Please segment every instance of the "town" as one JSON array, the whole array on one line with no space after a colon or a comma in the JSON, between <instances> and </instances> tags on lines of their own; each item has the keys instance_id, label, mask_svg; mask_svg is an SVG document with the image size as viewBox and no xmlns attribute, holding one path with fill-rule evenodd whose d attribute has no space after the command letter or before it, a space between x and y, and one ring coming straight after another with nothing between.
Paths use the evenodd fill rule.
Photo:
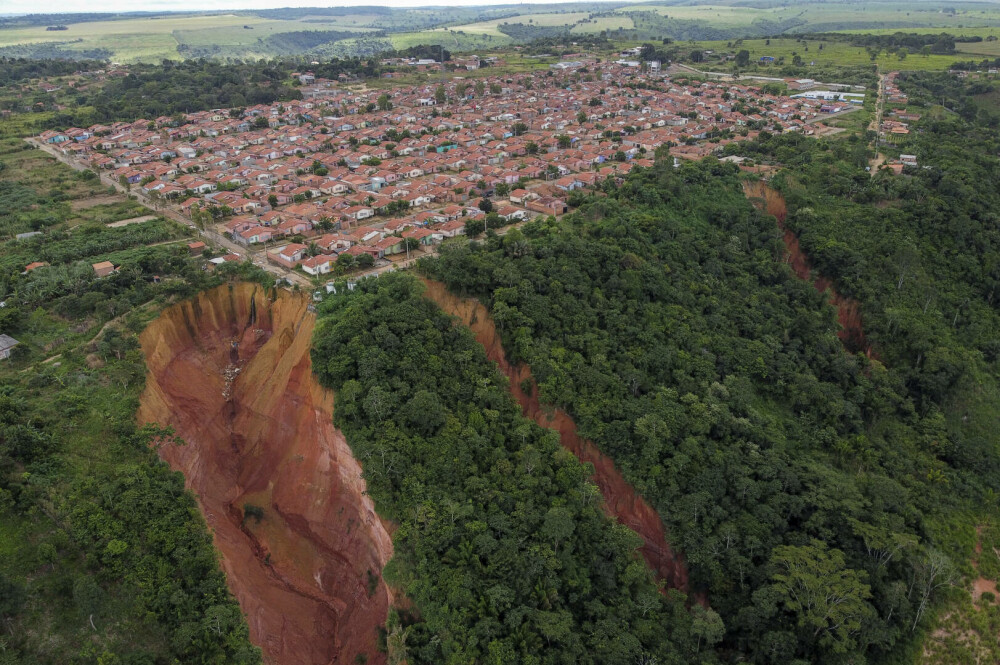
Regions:
<instances>
[{"instance_id":1,"label":"town","mask_svg":"<svg viewBox=\"0 0 1000 665\"><path fill-rule=\"evenodd\" d=\"M317 78L310 72L295 73L304 99L237 109L223 109L41 133L37 142L65 158L93 169L157 207L168 206L205 231L251 253L262 251L269 265L322 277L335 269L377 269L425 253L448 237L502 227L542 215L561 216L573 205L573 191L625 176L635 166L652 166L655 149L667 145L675 164L721 151L730 142L754 138L762 131L813 134L836 130L816 123L859 106L864 94L821 90L812 80L690 81L683 73L660 71L659 64L625 60L612 61L581 55L537 73L477 77L455 76L425 85L377 89ZM433 72L441 64L421 59L412 66ZM242 253L235 249L222 259L239 260Z\"/></svg>"}]
</instances>

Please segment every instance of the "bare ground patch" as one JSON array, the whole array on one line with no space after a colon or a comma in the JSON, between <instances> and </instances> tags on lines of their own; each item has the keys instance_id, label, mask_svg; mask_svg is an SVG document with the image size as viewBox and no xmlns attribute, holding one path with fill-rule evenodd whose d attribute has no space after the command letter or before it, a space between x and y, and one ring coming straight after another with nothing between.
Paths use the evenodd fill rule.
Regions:
<instances>
[{"instance_id":1,"label":"bare ground patch","mask_svg":"<svg viewBox=\"0 0 1000 665\"><path fill-rule=\"evenodd\" d=\"M73 211L92 207L97 205L118 203L124 201L124 197L117 195L110 195L106 194L91 197L73 200L70 205Z\"/></svg>"}]
</instances>

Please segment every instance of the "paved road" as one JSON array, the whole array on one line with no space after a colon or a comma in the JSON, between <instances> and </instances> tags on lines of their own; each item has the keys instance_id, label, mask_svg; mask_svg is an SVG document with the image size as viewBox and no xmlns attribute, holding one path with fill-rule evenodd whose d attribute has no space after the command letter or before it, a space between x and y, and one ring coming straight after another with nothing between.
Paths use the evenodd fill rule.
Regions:
<instances>
[{"instance_id":1,"label":"paved road","mask_svg":"<svg viewBox=\"0 0 1000 665\"><path fill-rule=\"evenodd\" d=\"M173 206L162 201L153 201L140 190L128 190L106 173L98 172L102 184L114 188L125 196L134 196L142 203L159 214L194 230L205 242L225 248L228 252L248 257L253 263L277 276L285 278L305 288L312 288L311 281L299 273L268 262L263 250L253 251L230 240L214 230L198 228L193 221ZM87 166L57 150L52 146L44 144L33 138L24 140L49 154L59 161L78 171L91 170Z\"/></svg>"}]
</instances>

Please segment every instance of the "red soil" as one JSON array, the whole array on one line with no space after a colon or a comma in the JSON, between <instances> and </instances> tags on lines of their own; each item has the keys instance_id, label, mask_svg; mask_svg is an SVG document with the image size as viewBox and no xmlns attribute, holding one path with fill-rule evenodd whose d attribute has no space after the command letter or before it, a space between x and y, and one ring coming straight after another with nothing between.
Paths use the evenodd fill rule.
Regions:
<instances>
[{"instance_id":1,"label":"red soil","mask_svg":"<svg viewBox=\"0 0 1000 665\"><path fill-rule=\"evenodd\" d=\"M838 294L830 280L822 276L814 277L808 258L802 250L797 235L785 226L787 211L786 203L782 195L762 181L744 181L743 186L745 194L755 207L775 217L779 227L783 232L783 239L787 252L787 260L796 275L801 279L811 281L818 291L829 293L830 298L829 302L835 307L841 329L838 334L845 348L852 352L863 352L869 357L879 358L865 338L859 302Z\"/></svg>"},{"instance_id":2,"label":"red soil","mask_svg":"<svg viewBox=\"0 0 1000 665\"><path fill-rule=\"evenodd\" d=\"M254 284L223 286L166 309L139 337L148 365L147 382L137 417L140 423L151 422L173 426L186 445L162 444L159 455L184 476L213 532L230 588L248 619L251 640L262 648L266 662L278 665L322 665L353 662L356 654L367 653L369 663L383 664L386 658L376 650L376 627L384 623L391 597L379 573L393 553L390 533L375 513L357 465L342 434L332 425L333 395L319 386L312 375L309 349L314 322L306 298L282 292L270 299ZM243 506L248 503L264 508L263 519L242 521ZM379 577L373 594L368 597L369 573Z\"/></svg>"},{"instance_id":3,"label":"red soil","mask_svg":"<svg viewBox=\"0 0 1000 665\"><path fill-rule=\"evenodd\" d=\"M495 362L508 378L510 391L520 404L525 415L544 427L558 432L562 444L582 461L591 463L594 467L593 479L603 495L607 512L640 535L644 543L641 549L642 555L659 579L664 581L667 588L675 588L688 592L688 573L681 555L673 550L668 542L662 521L657 513L622 476L616 468L612 459L602 454L592 442L579 436L572 418L563 410L541 405L535 389L530 396L524 392L521 385L527 381L534 385L531 369L527 365L513 366L506 360L500 337L486 307L476 300L460 298L450 293L442 283L424 279L427 286L425 295L437 303L442 310L455 316L473 332L477 341L483 346L489 359Z\"/></svg>"}]
</instances>

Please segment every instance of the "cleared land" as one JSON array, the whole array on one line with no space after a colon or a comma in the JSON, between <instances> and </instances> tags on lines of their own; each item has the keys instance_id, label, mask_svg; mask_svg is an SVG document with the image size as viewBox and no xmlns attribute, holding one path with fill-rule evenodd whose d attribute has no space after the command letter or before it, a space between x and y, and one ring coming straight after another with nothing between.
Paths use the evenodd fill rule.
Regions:
<instances>
[{"instance_id":1,"label":"cleared land","mask_svg":"<svg viewBox=\"0 0 1000 665\"><path fill-rule=\"evenodd\" d=\"M268 37L282 33L304 31L337 31L361 33L372 29L360 25L358 17L350 17L349 22L333 21L267 20L254 16L230 14L226 15L190 15L166 18L144 18L67 24L67 30L49 31L43 26L0 30L0 48L26 44L52 43L67 51L82 52L94 49L106 49L112 52L112 59L123 62L154 62L164 58L180 58L177 47L182 44L190 46L216 46L224 48L249 48ZM259 55L267 55L266 49L261 47Z\"/></svg>"}]
</instances>

